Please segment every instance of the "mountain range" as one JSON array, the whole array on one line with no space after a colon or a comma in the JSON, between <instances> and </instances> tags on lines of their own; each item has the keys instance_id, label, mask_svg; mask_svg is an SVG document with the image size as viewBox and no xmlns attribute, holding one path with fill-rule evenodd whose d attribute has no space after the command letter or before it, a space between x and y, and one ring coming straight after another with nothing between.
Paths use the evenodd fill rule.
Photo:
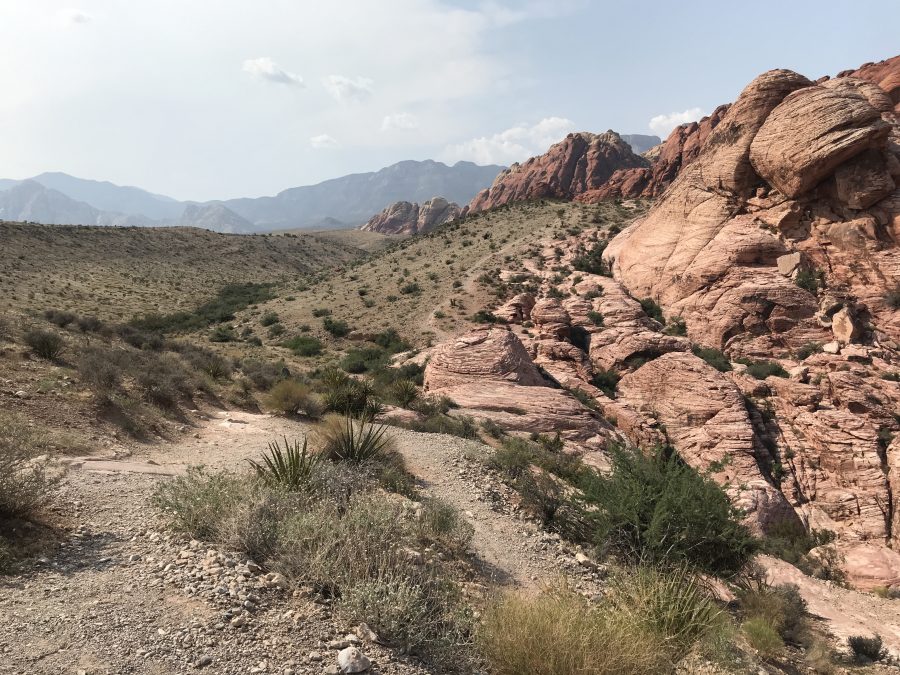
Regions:
<instances>
[{"instance_id":1,"label":"mountain range","mask_svg":"<svg viewBox=\"0 0 900 675\"><path fill-rule=\"evenodd\" d=\"M304 229L353 227L363 223L389 205L401 199L424 201L438 195L453 201L465 203L487 186L504 167L497 165L482 166L462 161L451 166L431 160L419 161L408 160L399 162L375 172L352 174L313 185L286 189L274 196L204 202L180 201L137 188L78 178L62 173L44 173L25 180L0 179L0 219L55 224L80 224L134 226L180 225L201 227L218 231L246 233L282 229Z\"/></svg>"}]
</instances>

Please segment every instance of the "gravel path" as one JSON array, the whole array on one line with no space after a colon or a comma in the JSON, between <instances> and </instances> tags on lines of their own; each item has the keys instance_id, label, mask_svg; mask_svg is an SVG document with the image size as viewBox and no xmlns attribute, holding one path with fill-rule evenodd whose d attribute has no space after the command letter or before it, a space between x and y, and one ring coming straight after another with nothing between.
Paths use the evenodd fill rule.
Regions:
<instances>
[{"instance_id":1,"label":"gravel path","mask_svg":"<svg viewBox=\"0 0 900 675\"><path fill-rule=\"evenodd\" d=\"M236 468L263 450L268 442L283 435L294 438L308 429L299 423L269 416L232 412L206 418L200 415L177 444L139 448L129 458L98 457L73 460L56 508L72 526L68 538L51 558L40 560L24 575L0 578L0 674L116 673L167 674L198 672L233 673L322 673L334 668L335 655L355 627L340 624L325 605L317 604L308 593L288 589L243 558L168 534L150 499L157 485L197 463L216 468ZM596 585L592 573L575 562L574 552L516 515L504 493L505 488L470 457L487 449L480 444L450 437L395 430L397 443L427 495L439 497L457 506L474 525L474 555L487 581L531 589L566 572L585 592ZM366 644L364 650L374 663L372 672L411 675L432 672L421 664L376 645Z\"/></svg>"}]
</instances>

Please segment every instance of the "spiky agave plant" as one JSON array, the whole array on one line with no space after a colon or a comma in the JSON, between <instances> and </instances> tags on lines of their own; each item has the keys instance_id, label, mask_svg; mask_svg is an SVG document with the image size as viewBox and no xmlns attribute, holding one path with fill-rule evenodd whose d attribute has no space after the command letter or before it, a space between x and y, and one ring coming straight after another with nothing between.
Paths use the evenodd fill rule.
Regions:
<instances>
[{"instance_id":1,"label":"spiky agave plant","mask_svg":"<svg viewBox=\"0 0 900 675\"><path fill-rule=\"evenodd\" d=\"M263 454L262 463L252 460L248 460L260 479L270 486L285 488L292 491L298 491L308 484L317 466L322 459L319 454L308 451L308 444L307 439L304 435L302 442L298 439L292 443L284 436L284 448L278 440L269 443L267 453Z\"/></svg>"},{"instance_id":2,"label":"spiky agave plant","mask_svg":"<svg viewBox=\"0 0 900 675\"><path fill-rule=\"evenodd\" d=\"M343 419L336 417L326 421L322 426L321 433L324 444L324 451L332 460L359 463L378 458L389 453L392 448L393 440L388 434L386 425L372 423L365 420L356 420L350 415L346 415Z\"/></svg>"}]
</instances>

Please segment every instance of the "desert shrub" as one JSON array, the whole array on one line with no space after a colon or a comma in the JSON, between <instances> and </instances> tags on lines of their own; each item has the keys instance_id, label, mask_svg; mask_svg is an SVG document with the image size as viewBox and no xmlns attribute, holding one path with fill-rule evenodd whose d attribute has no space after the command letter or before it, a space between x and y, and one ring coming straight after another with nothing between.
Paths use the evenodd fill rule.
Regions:
<instances>
[{"instance_id":1,"label":"desert shrub","mask_svg":"<svg viewBox=\"0 0 900 675\"><path fill-rule=\"evenodd\" d=\"M883 647L883 642L880 636L876 635L868 637L858 635L847 637L847 643L853 655L858 658L864 658L873 661L879 661L887 657L887 652Z\"/></svg>"},{"instance_id":2,"label":"desert shrub","mask_svg":"<svg viewBox=\"0 0 900 675\"><path fill-rule=\"evenodd\" d=\"M22 339L35 355L43 359L50 360L55 360L61 355L65 347L64 339L57 333L40 329L30 329L25 332Z\"/></svg>"},{"instance_id":3,"label":"desert shrub","mask_svg":"<svg viewBox=\"0 0 900 675\"><path fill-rule=\"evenodd\" d=\"M900 285L898 285L888 291L885 295L885 302L890 308L895 309L900 309Z\"/></svg>"},{"instance_id":4,"label":"desert shrub","mask_svg":"<svg viewBox=\"0 0 900 675\"><path fill-rule=\"evenodd\" d=\"M201 539L218 540L223 517L238 504L249 501L254 486L238 475L225 473L211 473L201 467L189 467L187 474L174 480L161 483L154 496L154 503L168 514L174 530Z\"/></svg>"},{"instance_id":5,"label":"desert shrub","mask_svg":"<svg viewBox=\"0 0 900 675\"><path fill-rule=\"evenodd\" d=\"M411 346L402 339L395 329L391 328L378 334L374 337L373 342L385 350L390 353L397 353L409 350Z\"/></svg>"},{"instance_id":6,"label":"desert shrub","mask_svg":"<svg viewBox=\"0 0 900 675\"><path fill-rule=\"evenodd\" d=\"M85 316L81 316L76 319L76 325L81 332L86 333L91 332L95 333L103 331L103 332L107 332L107 328L100 319L94 316L89 315Z\"/></svg>"},{"instance_id":7,"label":"desert shrub","mask_svg":"<svg viewBox=\"0 0 900 675\"><path fill-rule=\"evenodd\" d=\"M662 309L658 303L651 298L645 298L638 301L646 315L659 322L664 324L665 320L663 314Z\"/></svg>"},{"instance_id":8,"label":"desert shrub","mask_svg":"<svg viewBox=\"0 0 900 675\"><path fill-rule=\"evenodd\" d=\"M72 312L50 309L43 311L44 318L58 327L63 328L75 322L78 316Z\"/></svg>"},{"instance_id":9,"label":"desert shrub","mask_svg":"<svg viewBox=\"0 0 900 675\"><path fill-rule=\"evenodd\" d=\"M240 361L240 369L243 374L252 384L257 389L263 391L269 390L281 378L286 367L283 361L276 362L268 361L263 359L247 358Z\"/></svg>"},{"instance_id":10,"label":"desert shrub","mask_svg":"<svg viewBox=\"0 0 900 675\"><path fill-rule=\"evenodd\" d=\"M206 348L186 342L178 342L173 345L190 366L216 380L229 378L233 371L232 363L226 358Z\"/></svg>"},{"instance_id":11,"label":"desert shrub","mask_svg":"<svg viewBox=\"0 0 900 675\"><path fill-rule=\"evenodd\" d=\"M663 332L668 335L679 336L687 336L687 329L685 320L682 317L678 316L676 317L671 317L668 322Z\"/></svg>"},{"instance_id":12,"label":"desert shrub","mask_svg":"<svg viewBox=\"0 0 900 675\"><path fill-rule=\"evenodd\" d=\"M109 348L96 346L88 346L81 351L77 363L77 367L80 381L87 386L100 402L107 402L121 386L122 368L116 355Z\"/></svg>"},{"instance_id":13,"label":"desert shrub","mask_svg":"<svg viewBox=\"0 0 900 675\"><path fill-rule=\"evenodd\" d=\"M299 439L291 443L284 436L284 448L278 440L268 443L267 452L263 454L262 461L248 460L258 477L264 482L273 487L277 487L295 491L304 488L311 480L318 464L321 460L320 455L308 451L307 437L303 438L302 447Z\"/></svg>"},{"instance_id":14,"label":"desert shrub","mask_svg":"<svg viewBox=\"0 0 900 675\"><path fill-rule=\"evenodd\" d=\"M49 461L46 455L49 446L46 437L13 415L0 411L0 518L29 517L52 498L59 481L58 477L51 475Z\"/></svg>"},{"instance_id":15,"label":"desert shrub","mask_svg":"<svg viewBox=\"0 0 900 675\"><path fill-rule=\"evenodd\" d=\"M322 405L318 397L313 392L309 386L295 379L285 379L276 383L271 389L265 400L265 406L286 415L292 415L302 412L309 417L316 418L321 415Z\"/></svg>"},{"instance_id":16,"label":"desert shrub","mask_svg":"<svg viewBox=\"0 0 900 675\"><path fill-rule=\"evenodd\" d=\"M832 531L820 530L807 530L798 518L783 518L774 522L768 527L765 535L760 542L763 551L797 566L806 567L805 556L814 548L830 543L835 539L835 535Z\"/></svg>"},{"instance_id":17,"label":"desert shrub","mask_svg":"<svg viewBox=\"0 0 900 675\"><path fill-rule=\"evenodd\" d=\"M573 257L572 264L573 269L577 271L607 276L610 276L608 266L602 258L602 256L608 243L605 239L594 243L590 249L582 248L578 249Z\"/></svg>"},{"instance_id":18,"label":"desert shrub","mask_svg":"<svg viewBox=\"0 0 900 675\"><path fill-rule=\"evenodd\" d=\"M209 340L212 342L217 342L221 343L228 342L234 342L237 338L233 330L230 326L224 325L219 325L212 330L209 336Z\"/></svg>"},{"instance_id":19,"label":"desert shrub","mask_svg":"<svg viewBox=\"0 0 900 675\"><path fill-rule=\"evenodd\" d=\"M347 322L327 317L323 319L323 327L328 333L337 338L346 336L351 330Z\"/></svg>"},{"instance_id":20,"label":"desert shrub","mask_svg":"<svg viewBox=\"0 0 900 675\"><path fill-rule=\"evenodd\" d=\"M604 324L604 318L601 312L591 310L587 314L588 319L596 326L601 328Z\"/></svg>"},{"instance_id":21,"label":"desert shrub","mask_svg":"<svg viewBox=\"0 0 900 675\"><path fill-rule=\"evenodd\" d=\"M490 419L484 419L481 423L482 430L489 436L496 439L500 439L506 435L506 431L497 423Z\"/></svg>"},{"instance_id":22,"label":"desert shrub","mask_svg":"<svg viewBox=\"0 0 900 675\"><path fill-rule=\"evenodd\" d=\"M359 463L374 460L394 451L394 442L386 426L356 420L350 415L342 416L329 416L318 427L317 434L325 455L335 461L345 461Z\"/></svg>"},{"instance_id":23,"label":"desert shrub","mask_svg":"<svg viewBox=\"0 0 900 675\"><path fill-rule=\"evenodd\" d=\"M182 399L190 399L196 390L198 385L194 376L174 354L147 354L133 365L133 373L136 390L146 401L163 408L172 408Z\"/></svg>"},{"instance_id":24,"label":"desert shrub","mask_svg":"<svg viewBox=\"0 0 900 675\"><path fill-rule=\"evenodd\" d=\"M813 355L822 351L822 346L820 343L812 342L807 342L796 350L796 358L801 361Z\"/></svg>"},{"instance_id":25,"label":"desert shrub","mask_svg":"<svg viewBox=\"0 0 900 675\"><path fill-rule=\"evenodd\" d=\"M756 617L746 620L742 625L742 629L746 637L749 644L764 658L770 658L778 654L784 646L784 642L774 627L761 617Z\"/></svg>"},{"instance_id":26,"label":"desert shrub","mask_svg":"<svg viewBox=\"0 0 900 675\"><path fill-rule=\"evenodd\" d=\"M410 408L419 396L419 391L414 381L402 379L393 383L390 390L391 398L399 405L404 408Z\"/></svg>"},{"instance_id":27,"label":"desert shrub","mask_svg":"<svg viewBox=\"0 0 900 675\"><path fill-rule=\"evenodd\" d=\"M313 308L312 313L313 317L319 318L329 316L332 312L326 308Z\"/></svg>"},{"instance_id":28,"label":"desert shrub","mask_svg":"<svg viewBox=\"0 0 900 675\"><path fill-rule=\"evenodd\" d=\"M498 318L493 313L488 310L480 310L471 316L471 320L473 323L486 324L492 324L497 322Z\"/></svg>"},{"instance_id":29,"label":"desert shrub","mask_svg":"<svg viewBox=\"0 0 900 675\"><path fill-rule=\"evenodd\" d=\"M11 340L13 333L13 328L11 320L4 316L0 316L0 340Z\"/></svg>"},{"instance_id":30,"label":"desert shrub","mask_svg":"<svg viewBox=\"0 0 900 675\"><path fill-rule=\"evenodd\" d=\"M509 593L486 610L477 640L494 675L519 675L523 673L540 673L544 675L570 675L574 673L589 673L597 675L667 673L718 621L718 612L708 595L690 576L669 576L650 570L641 569L633 574L620 577L607 597L598 603L591 603L567 588L552 589L536 597Z\"/></svg>"},{"instance_id":31,"label":"desert shrub","mask_svg":"<svg viewBox=\"0 0 900 675\"><path fill-rule=\"evenodd\" d=\"M385 367L388 360L388 353L380 347L368 347L351 349L340 362L341 368L350 373L355 374L359 374Z\"/></svg>"},{"instance_id":32,"label":"desert shrub","mask_svg":"<svg viewBox=\"0 0 900 675\"><path fill-rule=\"evenodd\" d=\"M282 346L286 347L292 351L295 355L303 357L309 357L321 355L323 347L321 342L317 339L313 337L304 335L298 335L282 343Z\"/></svg>"},{"instance_id":33,"label":"desert shrub","mask_svg":"<svg viewBox=\"0 0 900 675\"><path fill-rule=\"evenodd\" d=\"M717 349L703 347L696 345L692 347L692 353L703 360L710 365L721 372L727 372L732 370L731 363L725 354Z\"/></svg>"},{"instance_id":34,"label":"desert shrub","mask_svg":"<svg viewBox=\"0 0 900 675\"><path fill-rule=\"evenodd\" d=\"M804 267L799 269L796 274L794 280L797 286L806 290L814 295L818 293L819 289L825 286L824 274L821 270L815 269L809 269Z\"/></svg>"},{"instance_id":35,"label":"desert shrub","mask_svg":"<svg viewBox=\"0 0 900 675\"><path fill-rule=\"evenodd\" d=\"M621 378L613 369L605 370L597 368L592 378L591 383L609 397L614 399L616 396L616 390L618 383Z\"/></svg>"},{"instance_id":36,"label":"desert shrub","mask_svg":"<svg viewBox=\"0 0 900 675\"><path fill-rule=\"evenodd\" d=\"M806 638L806 603L800 594L797 586L792 584L770 586L762 581L757 583L741 584L738 591L741 613L747 621L759 619L774 630L780 640L800 645ZM764 579L764 575L760 575L760 579Z\"/></svg>"},{"instance_id":37,"label":"desert shrub","mask_svg":"<svg viewBox=\"0 0 900 675\"><path fill-rule=\"evenodd\" d=\"M400 286L399 291L402 294L410 294L417 295L421 293L421 287L418 283L414 282L409 282Z\"/></svg>"},{"instance_id":38,"label":"desert shrub","mask_svg":"<svg viewBox=\"0 0 900 675\"><path fill-rule=\"evenodd\" d=\"M201 329L212 324L234 320L236 312L249 306L272 298L272 284L243 283L226 285L221 288L214 299L202 304L192 312L178 312L166 315L150 314L132 319L130 325L135 328L150 332L166 333L173 332L187 332Z\"/></svg>"},{"instance_id":39,"label":"desert shrub","mask_svg":"<svg viewBox=\"0 0 900 675\"><path fill-rule=\"evenodd\" d=\"M716 483L687 466L672 452L661 447L646 454L613 446L610 450L613 470L607 475L591 472L581 482L587 501L596 507L596 542L601 548L615 553L625 559L653 564L689 564L714 575L731 575L737 572L757 549L756 542L748 530L740 523L741 515Z\"/></svg>"},{"instance_id":40,"label":"desert shrub","mask_svg":"<svg viewBox=\"0 0 900 675\"><path fill-rule=\"evenodd\" d=\"M759 360L755 361L747 358L738 358L736 361L747 366L747 373L756 379L763 380L770 376L785 378L789 376L786 370L779 364L773 361Z\"/></svg>"},{"instance_id":41,"label":"desert shrub","mask_svg":"<svg viewBox=\"0 0 900 675\"><path fill-rule=\"evenodd\" d=\"M318 384L320 388L325 406L330 411L357 416L361 415L366 411L367 407L372 408L375 402L374 387L369 380L352 378L340 370L330 368L322 373Z\"/></svg>"},{"instance_id":42,"label":"desert shrub","mask_svg":"<svg viewBox=\"0 0 900 675\"><path fill-rule=\"evenodd\" d=\"M478 438L477 427L471 417L463 416L451 416L445 413L436 412L428 415L423 419L410 422L407 427L414 431L428 433L442 433L468 439L474 439Z\"/></svg>"},{"instance_id":43,"label":"desert shrub","mask_svg":"<svg viewBox=\"0 0 900 675\"><path fill-rule=\"evenodd\" d=\"M264 327L268 327L273 325L279 322L279 316L277 312L271 311L267 311L261 316L259 321L260 325Z\"/></svg>"}]
</instances>

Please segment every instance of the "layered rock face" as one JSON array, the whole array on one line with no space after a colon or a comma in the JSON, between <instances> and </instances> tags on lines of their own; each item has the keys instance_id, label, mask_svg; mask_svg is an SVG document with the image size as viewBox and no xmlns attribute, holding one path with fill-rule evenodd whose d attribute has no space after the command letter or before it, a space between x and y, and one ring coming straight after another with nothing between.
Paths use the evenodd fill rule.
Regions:
<instances>
[{"instance_id":1,"label":"layered rock face","mask_svg":"<svg viewBox=\"0 0 900 675\"><path fill-rule=\"evenodd\" d=\"M900 283L900 160L897 141L900 136L892 95L856 73L816 84L791 71L777 70L760 75L742 93L711 132L696 159L684 169L649 214L616 237L604 252L615 276L633 296L654 298L668 315L683 318L691 341L723 350L733 357L781 358L792 378L768 377L764 383L736 372L729 375L746 400L752 425L742 424L742 448L719 444L732 459L755 456L764 476L809 527L832 530L840 535L849 560L855 559L854 541L900 546L897 509L897 444L889 442L898 429L898 397L897 374L900 321L896 296ZM639 409L650 407L665 425L671 440L690 462L698 459L696 435L704 433L708 424L697 419L684 430L686 417L707 418L713 394L686 403L680 382L697 378L687 355L667 354L622 380L623 402ZM812 343L826 348L799 363L798 350ZM886 66L879 63L875 81L893 82ZM737 469L748 485L754 485L752 465ZM767 490L762 502L776 506Z\"/></svg>"},{"instance_id":2,"label":"layered rock face","mask_svg":"<svg viewBox=\"0 0 900 675\"><path fill-rule=\"evenodd\" d=\"M554 145L543 155L531 158L523 164L516 163L499 174L490 188L479 193L469 205L468 212L473 213L515 202L546 198L571 199L577 195L602 187L617 170L630 168L637 169L649 168L650 162L633 152L631 146L612 130L601 134L583 132L570 134L562 141Z\"/></svg>"},{"instance_id":3,"label":"layered rock face","mask_svg":"<svg viewBox=\"0 0 900 675\"><path fill-rule=\"evenodd\" d=\"M457 204L448 201L442 197L434 197L421 205L404 201L394 203L372 218L359 229L366 231L378 232L384 234L416 234L426 232L443 223L451 221L459 217L462 210Z\"/></svg>"}]
</instances>

